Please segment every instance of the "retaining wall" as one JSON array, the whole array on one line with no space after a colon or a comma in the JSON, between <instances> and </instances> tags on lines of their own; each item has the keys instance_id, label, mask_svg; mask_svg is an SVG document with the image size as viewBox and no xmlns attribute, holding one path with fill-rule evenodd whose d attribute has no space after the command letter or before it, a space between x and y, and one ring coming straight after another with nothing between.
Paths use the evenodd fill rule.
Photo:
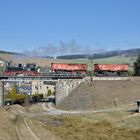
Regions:
<instances>
[{"instance_id":1,"label":"retaining wall","mask_svg":"<svg viewBox=\"0 0 140 140\"><path fill-rule=\"evenodd\" d=\"M78 87L78 85L82 82L84 81L81 79L60 79L56 84L56 104L60 104L58 103L63 100L65 98L77 87Z\"/></svg>"}]
</instances>

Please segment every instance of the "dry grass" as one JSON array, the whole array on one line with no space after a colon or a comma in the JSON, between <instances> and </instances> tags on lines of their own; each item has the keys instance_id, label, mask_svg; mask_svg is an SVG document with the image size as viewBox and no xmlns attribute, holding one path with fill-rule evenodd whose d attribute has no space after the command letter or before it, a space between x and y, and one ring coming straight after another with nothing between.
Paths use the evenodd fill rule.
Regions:
<instances>
[{"instance_id":1,"label":"dry grass","mask_svg":"<svg viewBox=\"0 0 140 140\"><path fill-rule=\"evenodd\" d=\"M42 122L35 119L36 118L32 119L30 117L30 120L28 120L28 123L30 127L39 138L41 140L47 140L45 139L50 140L61 140L59 136L54 134L54 133L51 132L53 131L47 130L44 128L44 124L42 124ZM42 116L41 120L43 118Z\"/></svg>"},{"instance_id":2,"label":"dry grass","mask_svg":"<svg viewBox=\"0 0 140 140\"><path fill-rule=\"evenodd\" d=\"M17 105L12 105L8 107L8 112L12 113L11 112L13 113L20 112L25 112L25 108L20 105L16 104Z\"/></svg>"},{"instance_id":3,"label":"dry grass","mask_svg":"<svg viewBox=\"0 0 140 140\"><path fill-rule=\"evenodd\" d=\"M43 110L40 103L38 103L36 104L30 105L28 108L29 112L36 113L40 111L44 111Z\"/></svg>"},{"instance_id":4,"label":"dry grass","mask_svg":"<svg viewBox=\"0 0 140 140\"><path fill-rule=\"evenodd\" d=\"M8 54L4 54L0 53L0 58L2 58L2 59L7 61L11 61L15 64L19 64L20 63L24 64L31 63L36 63L38 67L39 66L48 66L46 67L50 66L51 63L58 62L64 62L64 60L50 59L46 58L32 57L19 56Z\"/></svg>"},{"instance_id":5,"label":"dry grass","mask_svg":"<svg viewBox=\"0 0 140 140\"><path fill-rule=\"evenodd\" d=\"M134 108L133 106L127 109L122 110L120 111L116 111L100 113L78 115L56 116L47 116L43 114L39 108L40 108L40 104L35 104L37 105L34 105L30 108L28 113L33 112L35 112L31 115L35 115L31 117L30 118L23 114L17 115L16 117L10 113L13 111L25 111L25 109L19 105L15 105L10 107L7 112L3 109L0 110L2 121L1 119L0 123L2 130L0 128L0 138L4 140L15 140L19 138L16 136L15 127L17 128L19 136L21 137L21 140L32 139L32 135L28 132L27 126L25 125L24 118L28 119L27 120L27 124L28 124L30 128L37 137L42 140L46 140L46 138L49 140L117 140L115 139L122 140L139 140L140 132L140 114L132 114L131 110L135 109ZM38 114L39 115L36 115L34 113Z\"/></svg>"},{"instance_id":6,"label":"dry grass","mask_svg":"<svg viewBox=\"0 0 140 140\"><path fill-rule=\"evenodd\" d=\"M89 122L88 120L82 119L80 118L82 117L70 116L68 117L58 118L54 120L61 121L63 122L63 125L55 125L46 124L45 128L50 130L56 135L60 136L62 139L63 140L101 140L117 140L115 139L124 140L138 140L140 135L140 129L135 130L131 130L126 128L122 128L114 127L114 123L110 122L104 120L97 123Z\"/></svg>"},{"instance_id":7,"label":"dry grass","mask_svg":"<svg viewBox=\"0 0 140 140\"><path fill-rule=\"evenodd\" d=\"M2 58L4 60L9 61L13 59L14 55L10 54L6 54L0 53L0 58Z\"/></svg>"},{"instance_id":8,"label":"dry grass","mask_svg":"<svg viewBox=\"0 0 140 140\"><path fill-rule=\"evenodd\" d=\"M1 116L0 123L0 140L16 140L16 134L15 130L14 123L15 116L12 114L1 108L0 109L0 118Z\"/></svg>"}]
</instances>

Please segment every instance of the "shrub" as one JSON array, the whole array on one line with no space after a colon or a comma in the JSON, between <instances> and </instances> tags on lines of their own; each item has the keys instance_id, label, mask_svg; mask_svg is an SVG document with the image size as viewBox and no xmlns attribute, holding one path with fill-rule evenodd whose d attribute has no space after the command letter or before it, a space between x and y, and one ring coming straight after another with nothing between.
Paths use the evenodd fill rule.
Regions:
<instances>
[{"instance_id":1,"label":"shrub","mask_svg":"<svg viewBox=\"0 0 140 140\"><path fill-rule=\"evenodd\" d=\"M48 96L52 95L50 88L47 93L47 97Z\"/></svg>"},{"instance_id":2,"label":"shrub","mask_svg":"<svg viewBox=\"0 0 140 140\"><path fill-rule=\"evenodd\" d=\"M140 76L140 54L139 54L136 60L133 65L134 67L134 76Z\"/></svg>"}]
</instances>

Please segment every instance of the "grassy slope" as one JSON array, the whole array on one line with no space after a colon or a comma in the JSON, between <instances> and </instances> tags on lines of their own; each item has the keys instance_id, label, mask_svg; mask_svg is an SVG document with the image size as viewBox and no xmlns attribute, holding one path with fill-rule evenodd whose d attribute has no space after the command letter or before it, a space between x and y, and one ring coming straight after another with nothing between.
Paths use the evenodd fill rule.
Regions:
<instances>
[{"instance_id":1,"label":"grassy slope","mask_svg":"<svg viewBox=\"0 0 140 140\"><path fill-rule=\"evenodd\" d=\"M129 129L125 128L119 128L115 127L113 123L111 121L109 122L103 119L103 120L98 123L95 123L91 121L89 123L89 119L85 119L85 117L82 118L82 116L76 117L68 116L70 117L66 117L56 118L53 120L53 125L49 125L49 122L45 127L45 128L50 130L56 135L61 137L62 139L63 140L101 140L117 140L115 139L122 140L138 140L139 138L140 133L139 131L140 129L134 130ZM96 117L99 117L97 114ZM57 124L59 122L59 125ZM96 119L98 118L93 118Z\"/></svg>"},{"instance_id":2,"label":"grassy slope","mask_svg":"<svg viewBox=\"0 0 140 140\"><path fill-rule=\"evenodd\" d=\"M8 54L0 53L0 58L4 60L8 61L12 60L14 55L12 54Z\"/></svg>"},{"instance_id":3,"label":"grassy slope","mask_svg":"<svg viewBox=\"0 0 140 140\"><path fill-rule=\"evenodd\" d=\"M139 114L137 114L131 115L131 111L129 113L128 108L120 111L115 111L103 113L85 114L76 115L56 116L49 116L33 118L36 120L32 120L32 123L36 125L35 126L39 128L37 131L41 131L45 129L44 128L47 130L47 132L43 131L46 133L49 131L56 136L60 137L61 139L62 140L117 140L115 139L124 140L139 140L140 131L140 127L139 123L140 119ZM38 110L37 104L36 106L35 104L37 110L36 111ZM129 110L131 109L133 108L129 108ZM35 109L34 106L33 109ZM33 130L35 130L34 127ZM42 133L40 132L39 132L37 133ZM135 106L134 109L136 108ZM128 117L130 116L131 118Z\"/></svg>"},{"instance_id":4,"label":"grassy slope","mask_svg":"<svg viewBox=\"0 0 140 140\"><path fill-rule=\"evenodd\" d=\"M18 140L16 138L16 134L14 128L15 130L14 125L15 116L14 115L1 108L0 109L0 117L1 115L0 124L0 140Z\"/></svg>"}]
</instances>

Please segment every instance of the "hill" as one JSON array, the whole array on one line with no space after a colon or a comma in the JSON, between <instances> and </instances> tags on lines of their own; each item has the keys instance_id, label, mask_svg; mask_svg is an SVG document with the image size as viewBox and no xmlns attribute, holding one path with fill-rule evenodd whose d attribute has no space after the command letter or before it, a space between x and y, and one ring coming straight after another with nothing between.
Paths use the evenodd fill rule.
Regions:
<instances>
[{"instance_id":1,"label":"hill","mask_svg":"<svg viewBox=\"0 0 140 140\"><path fill-rule=\"evenodd\" d=\"M22 55L24 54L13 52L0 50L0 54L7 54L18 55Z\"/></svg>"},{"instance_id":2,"label":"hill","mask_svg":"<svg viewBox=\"0 0 140 140\"><path fill-rule=\"evenodd\" d=\"M96 54L98 53L88 54L83 54L71 55L57 56L57 59L74 59L89 58L98 59L112 57L118 56L133 57L137 57L138 54L140 54L140 49L138 48L135 49L121 50L107 51L109 52L100 53Z\"/></svg>"},{"instance_id":3,"label":"hill","mask_svg":"<svg viewBox=\"0 0 140 140\"><path fill-rule=\"evenodd\" d=\"M18 57L22 56L26 56L24 54L20 53L13 52L0 50L0 59L6 61L12 61L13 58L18 56Z\"/></svg>"},{"instance_id":4,"label":"hill","mask_svg":"<svg viewBox=\"0 0 140 140\"><path fill-rule=\"evenodd\" d=\"M58 105L58 109L59 108L66 110L86 110L103 109L107 108L114 107L114 99L117 98L118 98L117 102L117 106L120 106L134 103L135 101L140 99L139 90L140 92L140 78L132 78L131 80L123 81L94 81L93 85L87 84L88 83L83 83L77 88L66 98Z\"/></svg>"}]
</instances>

